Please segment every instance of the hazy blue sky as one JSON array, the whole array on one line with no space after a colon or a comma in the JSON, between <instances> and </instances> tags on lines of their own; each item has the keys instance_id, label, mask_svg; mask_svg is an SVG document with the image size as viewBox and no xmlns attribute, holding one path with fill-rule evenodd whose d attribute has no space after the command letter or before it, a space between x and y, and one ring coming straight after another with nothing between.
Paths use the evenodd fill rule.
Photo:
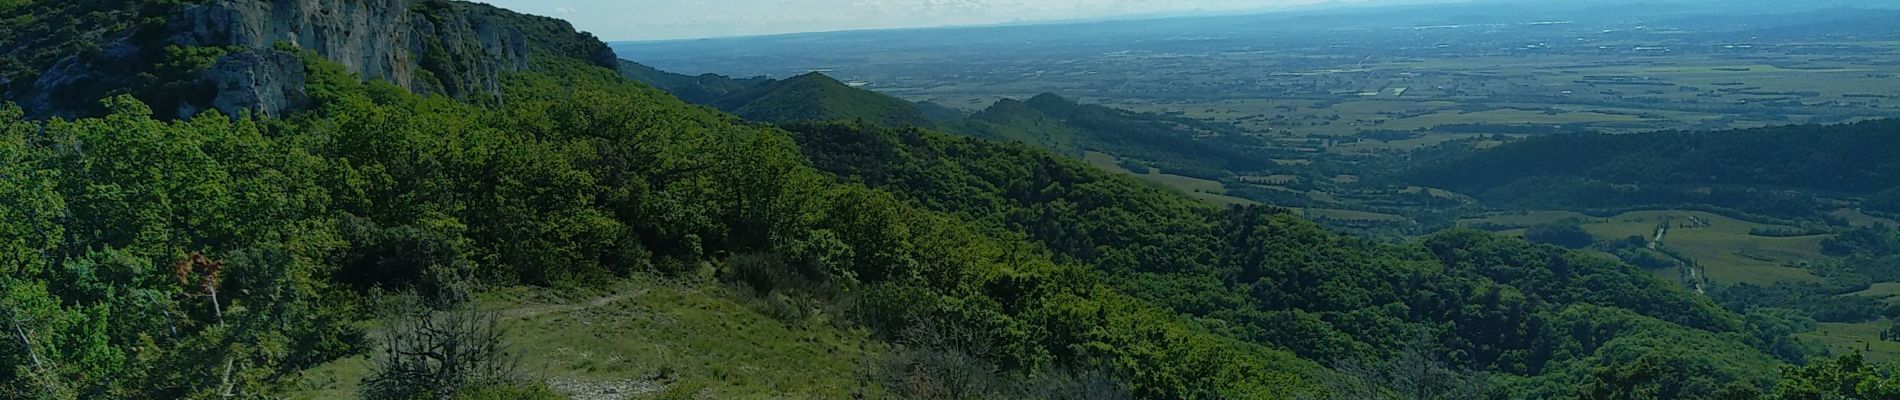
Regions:
<instances>
[{"instance_id":1,"label":"hazy blue sky","mask_svg":"<svg viewBox=\"0 0 1900 400\"><path fill-rule=\"evenodd\" d=\"M1176 12L1249 10L1318 3L1326 0L476 0L523 12L571 20L579 29L591 32L606 40L634 40L667 39L880 28L983 24Z\"/></svg>"}]
</instances>

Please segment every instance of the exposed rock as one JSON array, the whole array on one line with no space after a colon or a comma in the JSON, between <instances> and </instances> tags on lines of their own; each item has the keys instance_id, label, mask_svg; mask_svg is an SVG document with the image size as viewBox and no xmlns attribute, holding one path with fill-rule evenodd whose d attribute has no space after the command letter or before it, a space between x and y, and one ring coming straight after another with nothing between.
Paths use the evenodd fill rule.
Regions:
<instances>
[{"instance_id":1,"label":"exposed rock","mask_svg":"<svg viewBox=\"0 0 1900 400\"><path fill-rule=\"evenodd\" d=\"M637 380L597 381L573 379L553 379L548 381L549 387L576 400L622 400L634 398L638 398L664 390L663 386L653 380Z\"/></svg>"},{"instance_id":2,"label":"exposed rock","mask_svg":"<svg viewBox=\"0 0 1900 400\"><path fill-rule=\"evenodd\" d=\"M49 68L25 92L34 95L22 105L37 115L72 115L84 112L71 109L138 84L127 79L124 63L151 62L152 46L219 47L234 50L207 70L200 79L216 84L215 98L184 99L177 109L183 117L210 106L231 113L249 109L279 116L308 104L301 90L304 68L294 54L272 50L284 45L315 52L366 79L381 79L412 91L471 100L498 94L504 74L528 69L537 54L570 58L611 69L617 65L611 49L592 35L575 31L569 23L555 19L519 14L486 5L444 0L204 0L181 7L163 27L162 41L121 32L106 48L130 47L135 42L147 47L89 57L74 55Z\"/></svg>"},{"instance_id":3,"label":"exposed rock","mask_svg":"<svg viewBox=\"0 0 1900 400\"><path fill-rule=\"evenodd\" d=\"M240 110L250 110L264 116L279 117L308 106L309 98L305 90L306 71L301 57L291 53L269 50L253 50L226 55L204 74L204 79L215 86L217 93L210 106L235 116ZM180 109L179 116L189 116L195 114L194 110Z\"/></svg>"}]
</instances>

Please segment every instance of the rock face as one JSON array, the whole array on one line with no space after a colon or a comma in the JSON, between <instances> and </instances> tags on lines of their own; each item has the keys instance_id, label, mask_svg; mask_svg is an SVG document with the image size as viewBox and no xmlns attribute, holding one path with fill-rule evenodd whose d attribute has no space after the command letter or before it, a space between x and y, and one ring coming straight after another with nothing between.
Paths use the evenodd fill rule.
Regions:
<instances>
[{"instance_id":1,"label":"rock face","mask_svg":"<svg viewBox=\"0 0 1900 400\"><path fill-rule=\"evenodd\" d=\"M381 79L415 92L473 100L499 93L503 74L529 69L534 56L566 57L608 68L617 67L612 50L592 35L575 31L569 23L555 19L518 14L486 5L444 0L203 0L187 3L164 26L165 37L158 46L215 47L232 50L198 75L199 84L211 98L186 99L178 104L177 116L186 117L210 107L234 114L245 109L277 117L307 105L302 88L305 70L299 58L288 47L313 51L365 79ZM71 83L109 75L110 67L96 67L119 61L105 59L64 61L57 73L40 76L34 92L86 97L94 93L76 93ZM127 34L116 43L150 42L148 38ZM58 102L27 102L27 107L57 107ZM70 115L59 110L36 110L47 115Z\"/></svg>"},{"instance_id":2,"label":"rock face","mask_svg":"<svg viewBox=\"0 0 1900 400\"><path fill-rule=\"evenodd\" d=\"M224 56L205 73L202 79L215 86L217 94L211 99L211 107L233 115L243 110L249 110L268 116L282 116L309 106L309 98L305 90L306 68L301 57L286 52L274 51L247 51ZM180 115L195 115L197 110L186 108L179 110ZM195 107L189 104L182 107Z\"/></svg>"}]
</instances>

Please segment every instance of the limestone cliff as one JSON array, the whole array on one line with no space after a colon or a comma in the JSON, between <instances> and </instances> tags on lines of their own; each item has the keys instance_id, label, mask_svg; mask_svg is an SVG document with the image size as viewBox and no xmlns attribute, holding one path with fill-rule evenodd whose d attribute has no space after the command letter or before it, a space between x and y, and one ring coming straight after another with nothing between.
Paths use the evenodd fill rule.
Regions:
<instances>
[{"instance_id":1,"label":"limestone cliff","mask_svg":"<svg viewBox=\"0 0 1900 400\"><path fill-rule=\"evenodd\" d=\"M528 69L536 56L566 57L609 68L617 67L611 49L590 34L578 32L564 21L515 13L486 5L444 0L190 0L162 13L162 25L109 33L105 51L76 54L43 69L30 86L13 90L8 94L36 115L73 115L86 113L73 108L112 94L130 92L138 96L140 82L126 76L152 75L189 81L185 89L152 95L171 101L146 100L178 116L187 116L212 107L231 113L245 109L279 116L303 106L303 67L287 48L309 49L367 79L385 80L413 91L476 101L499 92L503 74ZM127 71L126 65L160 64L164 47L186 48L220 48L228 50L210 64L177 78L142 70Z\"/></svg>"}]
</instances>

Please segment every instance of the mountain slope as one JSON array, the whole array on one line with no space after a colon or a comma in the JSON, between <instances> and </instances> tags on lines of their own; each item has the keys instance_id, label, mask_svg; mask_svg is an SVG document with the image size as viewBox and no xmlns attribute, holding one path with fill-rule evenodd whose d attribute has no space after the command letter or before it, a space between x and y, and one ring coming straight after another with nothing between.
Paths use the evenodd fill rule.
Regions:
<instances>
[{"instance_id":1,"label":"mountain slope","mask_svg":"<svg viewBox=\"0 0 1900 400\"><path fill-rule=\"evenodd\" d=\"M986 235L962 220L895 200L890 193L830 181L806 164L787 133L686 104L582 58L542 57L520 72L501 74L497 101L461 101L361 75L314 50L271 49L296 56L309 108L281 117L167 119L132 95L109 97L102 117L44 121L27 118L19 108L0 107L0 174L17 179L0 180L0 303L11 338L0 343L1 389L25 397L179 398L274 397L310 368L354 355L435 365L430 352L377 353L373 349L443 339L439 333L401 335L442 315L428 309L379 312L391 299L378 293L411 293L455 313L468 287L586 287L629 277L690 280L727 285L786 325L841 324L905 346L870 364L843 354L783 354L857 367L886 390L921 393L944 390L917 380L956 373L984 386L949 386L1011 398L1057 396L1065 391L1151 398L1279 398L1316 390L1321 367L1284 351L1240 339L1117 291L1084 266L1055 262L1014 237ZM521 376L481 376L434 381L403 380L398 364L372 364L361 396L436 397L430 393L482 393L496 386L546 386ZM695 380L739 380L746 373L717 366L674 367L656 358L648 371L609 361L600 368L573 368L563 379L640 379L657 370ZM663 326L675 337L727 334L701 330L732 323Z\"/></svg>"},{"instance_id":2,"label":"mountain slope","mask_svg":"<svg viewBox=\"0 0 1900 400\"><path fill-rule=\"evenodd\" d=\"M720 99L751 88L773 83L772 79L761 77L735 79L715 74L705 74L698 76L691 76L663 71L636 62L625 60L619 60L618 72L630 79L656 87L688 102L700 104L710 104Z\"/></svg>"},{"instance_id":3,"label":"mountain slope","mask_svg":"<svg viewBox=\"0 0 1900 400\"><path fill-rule=\"evenodd\" d=\"M1790 126L1718 132L1666 132L1624 135L1567 135L1533 138L1484 150L1458 150L1400 173L1400 181L1470 193L1497 204L1533 206L1555 205L1585 208L1684 204L1711 204L1769 215L1809 217L1834 210L1803 196L1791 196L1788 191L1862 197L1900 184L1900 131L1900 122L1884 120L1832 126Z\"/></svg>"},{"instance_id":4,"label":"mountain slope","mask_svg":"<svg viewBox=\"0 0 1900 400\"><path fill-rule=\"evenodd\" d=\"M913 104L887 95L853 87L820 73L813 72L779 81L767 83L714 101L710 105L750 120L765 122L823 121L828 120L862 120L890 127L921 126L932 126L934 122Z\"/></svg>"},{"instance_id":5,"label":"mountain slope","mask_svg":"<svg viewBox=\"0 0 1900 400\"><path fill-rule=\"evenodd\" d=\"M927 127L960 122L964 118L961 111L929 103L912 103L877 92L851 86L818 72L809 73L782 80L759 77L737 79L710 73L695 77L663 71L634 62L622 60L619 70L624 77L654 86L689 102L708 105L750 120L776 123L809 121L860 120L892 127Z\"/></svg>"},{"instance_id":6,"label":"mountain slope","mask_svg":"<svg viewBox=\"0 0 1900 400\"><path fill-rule=\"evenodd\" d=\"M1053 94L1043 94L1023 101L1005 99L970 117L964 130L978 136L1027 142L1064 153L1079 154L1085 151L1098 151L1152 163L1171 173L1203 177L1218 177L1227 172L1244 173L1264 170L1274 166L1270 159L1274 151L1269 144L1232 126L1177 117L1127 111L1095 105L1083 105Z\"/></svg>"},{"instance_id":7,"label":"mountain slope","mask_svg":"<svg viewBox=\"0 0 1900 400\"><path fill-rule=\"evenodd\" d=\"M441 0L325 0L293 1L203 0L168 1L92 0L69 2L39 1L2 11L0 31L11 33L0 41L0 86L31 115L83 116L99 113L98 100L115 94L134 94L153 104L161 116L189 116L212 107L231 114L248 110L279 117L304 107L310 98L302 89L308 73L292 48L313 50L365 79L383 80L418 93L439 94L470 101L491 101L500 94L502 75L529 69L533 58L542 56L575 59L606 68L615 66L612 50L589 34L577 32L566 21L520 14L481 4Z\"/></svg>"},{"instance_id":8,"label":"mountain slope","mask_svg":"<svg viewBox=\"0 0 1900 400\"><path fill-rule=\"evenodd\" d=\"M497 373L406 381L402 365L447 365L435 351L400 351L410 341L447 349L438 330L404 331L470 310L467 288L539 287L562 293L615 289L614 281L679 280L731 290L711 295L670 288L680 296L604 295L601 306L633 298L673 305L517 312L540 325L500 325L532 332L472 336L476 349L503 345L503 337L569 341L627 353L533 343L523 357L560 364L556 378L602 380L675 378L671 394L696 395L691 380L717 380L715 395L777 394L837 397L848 390L830 385L795 394L750 387L748 357L783 356L777 363L856 373L894 399L967 392L971 398L1200 399L1354 397L1347 387L1389 392L1447 389L1461 398L1555 398L1602 390L1692 399L1770 386L1777 361L1749 346L1781 337L1637 268L1576 252L1472 232L1450 232L1402 246L1370 243L1331 234L1282 210L1259 207L1220 209L1032 147L905 128L884 128L873 118L904 113L860 114L865 123L748 124L633 82L593 57L542 52L522 70L500 73L494 99L417 95L434 89L363 77L332 52L272 48L269 52L295 57L308 107L284 116L167 119L134 95L109 97L102 117L37 121L15 107L0 107L0 185L0 321L13 334L1 342L0 392L30 398L274 398L314 367L364 355L376 359L361 395L378 398L555 398L540 377ZM1102 111L1044 97L1022 104L1067 125L1143 132L1202 132L1193 125L1160 117L1127 122ZM777 83L737 108L797 109L798 92L839 93L837 81L814 75ZM831 336L846 331L859 351L831 351L810 341L723 352L732 342L697 337ZM1423 373L1427 383L1389 374L1353 374L1354 366ZM656 329L646 340L596 323ZM434 299L414 309L381 310L408 297ZM869 99L844 108L887 112L888 101ZM320 3L317 16L344 13L352 3ZM701 354L669 359L675 345ZM1160 138L1200 144L1196 134Z\"/></svg>"},{"instance_id":9,"label":"mountain slope","mask_svg":"<svg viewBox=\"0 0 1900 400\"><path fill-rule=\"evenodd\" d=\"M893 130L847 124L807 124L790 126L813 165L839 177L886 190L932 209L965 216L988 229L1029 238L1065 260L1093 266L1107 274L1109 283L1134 296L1210 322L1229 333L1325 362L1379 366L1417 351L1439 360L1443 385L1478 370L1495 374L1477 381L1504 398L1563 398L1590 379L1589 374L1646 359L1663 363L1656 377L1675 383L1661 398L1699 398L1727 385L1766 387L1776 360L1745 344L1776 339L1774 334L1757 335L1738 316L1697 295L1653 278L1649 272L1608 259L1476 232L1445 232L1406 246L1378 245L1336 235L1278 209L1247 207L1224 210L1020 144L1004 144L915 130Z\"/></svg>"}]
</instances>

